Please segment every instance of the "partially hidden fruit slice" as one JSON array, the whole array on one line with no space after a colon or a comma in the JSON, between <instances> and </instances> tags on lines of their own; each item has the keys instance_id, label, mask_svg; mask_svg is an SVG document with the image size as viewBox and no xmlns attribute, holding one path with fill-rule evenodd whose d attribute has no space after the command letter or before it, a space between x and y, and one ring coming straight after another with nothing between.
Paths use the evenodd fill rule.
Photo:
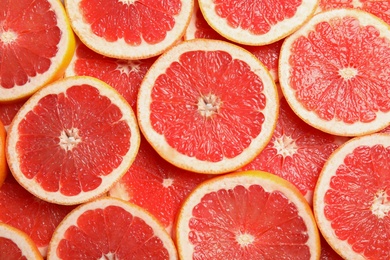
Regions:
<instances>
[{"instance_id":1,"label":"partially hidden fruit slice","mask_svg":"<svg viewBox=\"0 0 390 260\"><path fill-rule=\"evenodd\" d=\"M164 160L151 146L146 140L142 139L139 151L135 160L127 172L109 191L109 195L115 197L125 200L140 206L154 215L162 224L171 235L172 232L172 226L181 204L190 191L197 185L210 177L209 175L193 173L176 167Z\"/></svg>"},{"instance_id":2,"label":"partially hidden fruit slice","mask_svg":"<svg viewBox=\"0 0 390 260\"><path fill-rule=\"evenodd\" d=\"M61 77L66 67L70 61L74 51L75 39L63 6L59 0L39 0L35 1L27 0L19 1L2 1L0 7L0 48L0 102L10 101L22 99L28 97L45 85Z\"/></svg>"},{"instance_id":3,"label":"partially hidden fruit slice","mask_svg":"<svg viewBox=\"0 0 390 260\"><path fill-rule=\"evenodd\" d=\"M380 0L382 1L374 0L341 0L343 1L337 0L320 0L317 10L317 12L325 11L337 8L351 8L360 9L366 11L375 15L382 19L390 25L390 0Z\"/></svg>"},{"instance_id":4,"label":"partially hidden fruit slice","mask_svg":"<svg viewBox=\"0 0 390 260\"><path fill-rule=\"evenodd\" d=\"M43 257L46 257L49 243L55 229L60 222L74 207L54 204L42 200L36 197L17 183L11 175L9 175L0 189L0 222L14 227L26 233L34 242Z\"/></svg>"},{"instance_id":5,"label":"partially hidden fruit slice","mask_svg":"<svg viewBox=\"0 0 390 260\"><path fill-rule=\"evenodd\" d=\"M43 258L40 254L36 246L29 236L23 232L13 227L3 223L0 223L0 259L20 259L43 260Z\"/></svg>"},{"instance_id":6,"label":"partially hidden fruit slice","mask_svg":"<svg viewBox=\"0 0 390 260\"><path fill-rule=\"evenodd\" d=\"M71 22L72 27L82 42L94 51L106 56L122 59L141 59L159 55L179 41L184 33L190 19L193 8L194 0L167 0L127 1L107 0L103 2L99 0L65 0L65 6Z\"/></svg>"},{"instance_id":7,"label":"partially hidden fruit slice","mask_svg":"<svg viewBox=\"0 0 390 260\"><path fill-rule=\"evenodd\" d=\"M320 237L311 209L301 194L292 184L281 178L270 173L258 171L248 171L237 173L232 173L216 177L206 181L193 190L184 202L179 212L175 230L177 247L180 259L238 259L318 259L320 254Z\"/></svg>"},{"instance_id":8,"label":"partially hidden fruit slice","mask_svg":"<svg viewBox=\"0 0 390 260\"><path fill-rule=\"evenodd\" d=\"M373 134L353 138L341 146L330 156L321 173L315 190L313 203L315 215L319 229L331 247L345 259L390 259L390 232L389 228L390 222L390 142L390 134Z\"/></svg>"},{"instance_id":9,"label":"partially hidden fruit slice","mask_svg":"<svg viewBox=\"0 0 390 260\"><path fill-rule=\"evenodd\" d=\"M387 64L390 53L390 27L385 23L373 15L363 11L352 9L336 9L317 14L299 30L285 40L282 47L279 59L279 79L282 90L288 102L297 115L309 124L325 132L337 135L348 136L356 136L376 132L390 124L390 76L390 68Z\"/></svg>"},{"instance_id":10,"label":"partially hidden fruit slice","mask_svg":"<svg viewBox=\"0 0 390 260\"><path fill-rule=\"evenodd\" d=\"M6 159L6 131L4 126L1 120L0 121L0 187L1 187L8 173L8 167Z\"/></svg>"},{"instance_id":11,"label":"partially hidden fruit slice","mask_svg":"<svg viewBox=\"0 0 390 260\"><path fill-rule=\"evenodd\" d=\"M91 76L99 79L105 82L117 90L131 106L134 111L136 110L136 105L138 90L142 80L147 71L155 60L154 58L139 60L126 60L111 58L105 56L97 53L90 49L80 41L78 41L76 47L75 53L70 63L65 72L65 77L74 76Z\"/></svg>"},{"instance_id":12,"label":"partially hidden fruit slice","mask_svg":"<svg viewBox=\"0 0 390 260\"><path fill-rule=\"evenodd\" d=\"M278 111L278 97L275 84L268 71L261 62L249 52L244 49L233 44L216 40L196 39L189 41L185 41L177 45L159 57L146 74L140 87L137 104L139 125L146 138L162 157L178 167L195 172L216 174L228 172L239 168L253 159L268 142L275 127Z\"/></svg>"},{"instance_id":13,"label":"partially hidden fruit slice","mask_svg":"<svg viewBox=\"0 0 390 260\"><path fill-rule=\"evenodd\" d=\"M265 45L279 40L289 35L303 25L306 21L312 17L318 5L318 0L303 0L273 1L269 0L251 1L221 0L199 0L199 5L204 17L208 23L213 29L226 38L237 43L249 45Z\"/></svg>"},{"instance_id":14,"label":"partially hidden fruit slice","mask_svg":"<svg viewBox=\"0 0 390 260\"><path fill-rule=\"evenodd\" d=\"M12 121L14 117L25 102L25 100L18 100L20 101L9 103L0 103L0 120L3 124L6 130L6 132L8 128Z\"/></svg>"},{"instance_id":15,"label":"partially hidden fruit slice","mask_svg":"<svg viewBox=\"0 0 390 260\"><path fill-rule=\"evenodd\" d=\"M55 259L71 260L76 259L166 259L172 260L177 259L177 252L174 244L171 238L164 228L152 215L142 208L119 199L109 197L105 197L81 205L75 209L59 224L52 238L48 252L48 260Z\"/></svg>"},{"instance_id":16,"label":"partially hidden fruit slice","mask_svg":"<svg viewBox=\"0 0 390 260\"><path fill-rule=\"evenodd\" d=\"M344 142L345 138L340 137L327 134L314 128L307 124L294 114L284 98L281 98L279 116L276 128L270 141L258 156L248 164L244 166L241 170L261 170L275 174L287 180L296 186L300 192L304 195L308 202L312 205L312 198L317 180L323 166L332 152Z\"/></svg>"},{"instance_id":17,"label":"partially hidden fruit slice","mask_svg":"<svg viewBox=\"0 0 390 260\"><path fill-rule=\"evenodd\" d=\"M87 201L104 193L126 172L137 154L140 140L140 135L134 113L128 103L122 98L118 92L104 82L92 77L75 76L60 80L43 88L32 96L23 106L13 120L8 132L6 153L9 166L12 173L20 184L36 196L49 202L63 204L77 204Z\"/></svg>"}]
</instances>

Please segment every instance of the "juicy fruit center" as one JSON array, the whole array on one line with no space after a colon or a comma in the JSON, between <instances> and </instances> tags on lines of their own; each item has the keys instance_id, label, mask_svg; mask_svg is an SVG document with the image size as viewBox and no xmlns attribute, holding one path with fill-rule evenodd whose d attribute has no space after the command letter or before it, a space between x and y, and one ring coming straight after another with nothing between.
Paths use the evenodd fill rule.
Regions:
<instances>
[{"instance_id":1,"label":"juicy fruit center","mask_svg":"<svg viewBox=\"0 0 390 260\"><path fill-rule=\"evenodd\" d=\"M71 151L74 148L81 142L81 138L79 135L79 130L76 128L70 128L72 129L67 129L62 131L60 135L60 143L59 143L61 147L62 148L67 151Z\"/></svg>"},{"instance_id":2,"label":"juicy fruit center","mask_svg":"<svg viewBox=\"0 0 390 260\"><path fill-rule=\"evenodd\" d=\"M140 66L141 62L137 61L127 61L119 60L115 63L117 63L117 67L116 70L118 70L121 74L125 74L128 75L132 72L138 73L140 70Z\"/></svg>"},{"instance_id":3,"label":"juicy fruit center","mask_svg":"<svg viewBox=\"0 0 390 260\"><path fill-rule=\"evenodd\" d=\"M291 136L282 135L282 136L275 138L274 144L274 148L277 150L277 154L282 155L284 158L288 156L292 156L297 152L298 148L298 146L293 138L289 137Z\"/></svg>"},{"instance_id":4,"label":"juicy fruit center","mask_svg":"<svg viewBox=\"0 0 390 260\"><path fill-rule=\"evenodd\" d=\"M363 3L359 0L353 0L352 2L353 8L359 8L363 7Z\"/></svg>"},{"instance_id":5,"label":"juicy fruit center","mask_svg":"<svg viewBox=\"0 0 390 260\"><path fill-rule=\"evenodd\" d=\"M351 67L347 67L339 70L339 74L343 79L348 80L354 78L358 73L357 69Z\"/></svg>"},{"instance_id":6,"label":"juicy fruit center","mask_svg":"<svg viewBox=\"0 0 390 260\"><path fill-rule=\"evenodd\" d=\"M103 255L102 256L99 260L115 260L117 259L115 254L114 254L110 252L110 253Z\"/></svg>"},{"instance_id":7,"label":"juicy fruit center","mask_svg":"<svg viewBox=\"0 0 390 260\"><path fill-rule=\"evenodd\" d=\"M248 246L253 243L255 239L253 238L255 237L250 234L246 233L241 234L241 233L236 236L236 239L240 246L244 247Z\"/></svg>"},{"instance_id":8,"label":"juicy fruit center","mask_svg":"<svg viewBox=\"0 0 390 260\"><path fill-rule=\"evenodd\" d=\"M390 202L388 194L383 190L381 190L376 193L376 194L371 207L371 210L374 215L381 219L388 215L389 215L390 209Z\"/></svg>"},{"instance_id":9,"label":"juicy fruit center","mask_svg":"<svg viewBox=\"0 0 390 260\"><path fill-rule=\"evenodd\" d=\"M120 0L118 1L124 4L129 5L133 4L138 0Z\"/></svg>"},{"instance_id":10,"label":"juicy fruit center","mask_svg":"<svg viewBox=\"0 0 390 260\"><path fill-rule=\"evenodd\" d=\"M11 31L3 31L5 32L0 32L0 41L5 44L9 44L13 42L17 39L17 34Z\"/></svg>"},{"instance_id":11,"label":"juicy fruit center","mask_svg":"<svg viewBox=\"0 0 390 260\"><path fill-rule=\"evenodd\" d=\"M198 110L201 115L205 117L210 117L215 114L218 113L221 106L221 102L219 98L215 95L210 93L208 94L203 96L203 95L200 96L198 100L197 107L198 105Z\"/></svg>"},{"instance_id":12,"label":"juicy fruit center","mask_svg":"<svg viewBox=\"0 0 390 260\"><path fill-rule=\"evenodd\" d=\"M173 179L169 178L167 178L163 180L163 187L167 188L171 186L172 186L173 182Z\"/></svg>"}]
</instances>

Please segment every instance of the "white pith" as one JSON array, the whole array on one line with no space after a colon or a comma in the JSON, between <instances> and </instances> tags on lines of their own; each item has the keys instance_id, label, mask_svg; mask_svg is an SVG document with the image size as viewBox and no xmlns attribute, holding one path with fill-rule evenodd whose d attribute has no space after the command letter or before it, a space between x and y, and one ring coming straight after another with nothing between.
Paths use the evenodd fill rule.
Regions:
<instances>
[{"instance_id":1,"label":"white pith","mask_svg":"<svg viewBox=\"0 0 390 260\"><path fill-rule=\"evenodd\" d=\"M294 139L289 136L284 135L280 135L282 136L275 138L275 140L273 144L274 148L277 150L277 154L281 155L285 158L289 156L292 156L297 152L298 148L299 148Z\"/></svg>"},{"instance_id":2,"label":"white pith","mask_svg":"<svg viewBox=\"0 0 390 260\"><path fill-rule=\"evenodd\" d=\"M78 145L82 140L80 136L79 135L79 131L77 128L74 128L70 129L64 129L61 133L59 138L60 140L60 144L59 142L60 147L66 151L70 151Z\"/></svg>"},{"instance_id":3,"label":"white pith","mask_svg":"<svg viewBox=\"0 0 390 260\"><path fill-rule=\"evenodd\" d=\"M10 31L0 31L0 42L1 42L6 45L10 44L15 41L16 41L17 37L17 34L15 32L8 30Z\"/></svg>"}]
</instances>

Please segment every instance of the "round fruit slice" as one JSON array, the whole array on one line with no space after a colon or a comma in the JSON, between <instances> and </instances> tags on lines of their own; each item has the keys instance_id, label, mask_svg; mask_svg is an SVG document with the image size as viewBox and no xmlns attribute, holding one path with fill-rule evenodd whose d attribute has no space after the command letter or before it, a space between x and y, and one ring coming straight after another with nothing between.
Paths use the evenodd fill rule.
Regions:
<instances>
[{"instance_id":1,"label":"round fruit slice","mask_svg":"<svg viewBox=\"0 0 390 260\"><path fill-rule=\"evenodd\" d=\"M317 9L317 12L325 11L337 8L354 8L363 10L373 14L377 16L382 19L390 25L390 0L380 0L382 1L374 0L342 0L344 1L336 0L320 0L319 5Z\"/></svg>"},{"instance_id":2,"label":"round fruit slice","mask_svg":"<svg viewBox=\"0 0 390 260\"><path fill-rule=\"evenodd\" d=\"M332 248L346 259L390 259L389 243L390 239L390 190L390 134L373 134L354 138L341 146L330 156L321 173L315 190L313 203L315 216L321 232Z\"/></svg>"},{"instance_id":3,"label":"round fruit slice","mask_svg":"<svg viewBox=\"0 0 390 260\"><path fill-rule=\"evenodd\" d=\"M0 223L0 259L26 259L43 260L43 258L40 254L36 246L29 236L23 232L13 227L3 223Z\"/></svg>"},{"instance_id":4,"label":"round fruit slice","mask_svg":"<svg viewBox=\"0 0 390 260\"><path fill-rule=\"evenodd\" d=\"M278 111L278 97L275 84L268 71L260 61L246 50L233 44L216 40L197 39L180 43L159 57L146 74L140 87L137 104L139 125L146 138L162 157L180 168L201 173L224 173L237 169L250 161L259 153L269 140L275 127Z\"/></svg>"},{"instance_id":5,"label":"round fruit slice","mask_svg":"<svg viewBox=\"0 0 390 260\"><path fill-rule=\"evenodd\" d=\"M75 209L60 223L55 232L50 243L48 254L48 260L53 259L73 260L74 259L171 259L169 260L177 259L177 252L174 244L170 236L156 219L145 210L133 204L115 198L105 197L83 204Z\"/></svg>"},{"instance_id":6,"label":"round fruit slice","mask_svg":"<svg viewBox=\"0 0 390 260\"><path fill-rule=\"evenodd\" d=\"M142 80L147 71L153 63L155 59L133 60L123 60L111 58L101 55L93 51L83 44L82 42L78 41L76 46L76 50L72 60L67 68L65 72L65 76L91 76L99 79L105 82L117 90L131 106L135 112L136 109L136 105L138 90Z\"/></svg>"},{"instance_id":7,"label":"round fruit slice","mask_svg":"<svg viewBox=\"0 0 390 260\"><path fill-rule=\"evenodd\" d=\"M34 242L43 257L46 257L47 253L48 245L55 228L60 222L74 207L54 204L39 199L18 184L13 177L9 175L0 190L0 221L16 228L27 234Z\"/></svg>"},{"instance_id":8,"label":"round fruit slice","mask_svg":"<svg viewBox=\"0 0 390 260\"><path fill-rule=\"evenodd\" d=\"M104 193L127 171L135 157L139 148L140 136L135 116L129 104L122 98L118 92L102 81L91 77L76 76L63 79L43 88L32 96L23 106L15 117L9 129L7 141L7 160L12 173L20 184L36 196L50 202L62 204L77 204L87 201Z\"/></svg>"},{"instance_id":9,"label":"round fruit slice","mask_svg":"<svg viewBox=\"0 0 390 260\"><path fill-rule=\"evenodd\" d=\"M190 19L193 8L194 0L159 0L129 1L107 0L103 2L100 0L66 0L65 4L73 29L83 43L94 51L106 56L122 59L141 59L159 55L176 43L183 35Z\"/></svg>"},{"instance_id":10,"label":"round fruit slice","mask_svg":"<svg viewBox=\"0 0 390 260\"><path fill-rule=\"evenodd\" d=\"M6 131L1 120L0 121L0 188L6 178L8 171L8 167L6 159L6 152L5 148L6 144Z\"/></svg>"},{"instance_id":11,"label":"round fruit slice","mask_svg":"<svg viewBox=\"0 0 390 260\"><path fill-rule=\"evenodd\" d=\"M115 197L125 200L140 206L154 215L162 224L171 235L172 229L174 220L182 202L187 195L197 185L211 176L208 175L195 173L183 170L174 166L159 156L146 140L142 139L139 151L135 160L127 172L109 191L109 195Z\"/></svg>"},{"instance_id":12,"label":"round fruit slice","mask_svg":"<svg viewBox=\"0 0 390 260\"><path fill-rule=\"evenodd\" d=\"M318 259L320 254L320 237L310 207L297 189L290 183L281 178L267 172L255 171L247 171L238 173L232 173L214 178L206 181L193 190L183 203L178 215L175 234L180 259L305 259Z\"/></svg>"},{"instance_id":13,"label":"round fruit slice","mask_svg":"<svg viewBox=\"0 0 390 260\"><path fill-rule=\"evenodd\" d=\"M352 9L337 9L320 13L315 16L299 30L285 40L282 47L279 59L279 79L282 90L288 102L296 114L309 124L323 131L337 135L348 136L356 136L376 132L388 125L390 121L390 76L390 67L387 66L390 53L390 27L385 23L373 15L363 11Z\"/></svg>"},{"instance_id":14,"label":"round fruit slice","mask_svg":"<svg viewBox=\"0 0 390 260\"><path fill-rule=\"evenodd\" d=\"M332 152L341 144L345 141L345 139L322 132L308 125L295 115L283 97L280 102L280 108L278 120L273 136L268 144L256 158L248 164L244 166L241 170L261 170L275 174L287 180L296 186L300 192L304 195L308 202L312 205L312 198L314 189L319 175L323 166Z\"/></svg>"},{"instance_id":15,"label":"round fruit slice","mask_svg":"<svg viewBox=\"0 0 390 260\"><path fill-rule=\"evenodd\" d=\"M204 17L210 26L221 35L230 40L239 43L249 45L265 45L279 40L287 36L292 33L304 24L314 13L318 4L318 0L303 0L273 1L269 0L251 1L221 0L199 0L199 5Z\"/></svg>"},{"instance_id":16,"label":"round fruit slice","mask_svg":"<svg viewBox=\"0 0 390 260\"><path fill-rule=\"evenodd\" d=\"M27 0L21 0L19 1L2 1L0 8L0 49L0 102L21 99L29 96L48 83L53 81L61 77L66 67L70 61L74 51L74 36L63 6L59 0L39 0L35 1Z\"/></svg>"},{"instance_id":17,"label":"round fruit slice","mask_svg":"<svg viewBox=\"0 0 390 260\"><path fill-rule=\"evenodd\" d=\"M388 126L380 131L380 132L385 133L386 133L390 134L390 125Z\"/></svg>"}]
</instances>

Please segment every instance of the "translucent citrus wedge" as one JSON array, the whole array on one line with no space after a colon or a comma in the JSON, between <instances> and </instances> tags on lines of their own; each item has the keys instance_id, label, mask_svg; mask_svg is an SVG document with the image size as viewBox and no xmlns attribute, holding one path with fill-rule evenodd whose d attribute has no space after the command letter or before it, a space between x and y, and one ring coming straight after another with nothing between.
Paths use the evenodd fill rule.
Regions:
<instances>
[{"instance_id":1,"label":"translucent citrus wedge","mask_svg":"<svg viewBox=\"0 0 390 260\"><path fill-rule=\"evenodd\" d=\"M262 149L270 139L276 123L279 102L275 84L270 74L263 64L252 54L244 49L233 44L216 40L197 39L189 41L185 41L177 45L159 57L146 74L140 87L137 104L139 125L145 137L161 156L179 168L201 173L225 173L239 168L253 159Z\"/></svg>"},{"instance_id":2,"label":"translucent citrus wedge","mask_svg":"<svg viewBox=\"0 0 390 260\"><path fill-rule=\"evenodd\" d=\"M387 64L390 53L390 27L380 19L364 11L352 9L336 9L317 14L299 30L285 40L282 47L279 59L279 79L282 90L288 102L297 115L309 124L321 130L335 135L350 136L355 136L373 133L389 125L390 121L390 87L390 68Z\"/></svg>"},{"instance_id":3,"label":"translucent citrus wedge","mask_svg":"<svg viewBox=\"0 0 390 260\"><path fill-rule=\"evenodd\" d=\"M43 88L32 96L23 106L13 120L8 132L6 153L8 163L12 173L20 184L36 196L49 202L61 204L78 204L99 196L109 190L112 185L128 170L137 153L140 140L140 136L135 116L130 106L117 91L102 81L92 77L74 76L58 81Z\"/></svg>"},{"instance_id":4,"label":"translucent citrus wedge","mask_svg":"<svg viewBox=\"0 0 390 260\"><path fill-rule=\"evenodd\" d=\"M81 205L75 209L60 223L55 232L50 243L47 260L56 259L70 260L79 259L151 259L172 260L177 259L177 252L174 244L171 238L164 228L152 215L142 208L119 199L108 197L104 197Z\"/></svg>"},{"instance_id":5,"label":"translucent citrus wedge","mask_svg":"<svg viewBox=\"0 0 390 260\"><path fill-rule=\"evenodd\" d=\"M179 41L184 33L190 19L193 8L194 0L152 0L136 1L132 0L128 1L108 0L103 1L97 0L65 0L65 5L73 29L83 43L96 52L106 56L122 59L141 59L159 55Z\"/></svg>"},{"instance_id":6,"label":"translucent citrus wedge","mask_svg":"<svg viewBox=\"0 0 390 260\"><path fill-rule=\"evenodd\" d=\"M321 172L314 194L313 207L318 226L324 237L332 248L345 259L390 259L390 253L389 249L390 233L389 227L390 223L390 134L373 134L353 138L342 145L332 154Z\"/></svg>"},{"instance_id":7,"label":"translucent citrus wedge","mask_svg":"<svg viewBox=\"0 0 390 260\"><path fill-rule=\"evenodd\" d=\"M180 259L233 259L237 260L244 259L319 259L320 251L320 237L311 209L301 194L292 184L281 178L267 172L255 171L248 171L237 173L232 173L216 177L206 181L195 188L185 200L179 212L175 229L176 241Z\"/></svg>"},{"instance_id":8,"label":"translucent citrus wedge","mask_svg":"<svg viewBox=\"0 0 390 260\"><path fill-rule=\"evenodd\" d=\"M68 18L63 6L59 0L39 0L35 1L27 0L20 0L16 1L1 1L0 10L0 96L0 102L12 101L22 99L28 97L45 85L61 77L73 54L75 44L74 35L69 23Z\"/></svg>"},{"instance_id":9,"label":"translucent citrus wedge","mask_svg":"<svg viewBox=\"0 0 390 260\"><path fill-rule=\"evenodd\" d=\"M18 229L3 223L0 223L0 259L26 259L43 260L43 258L38 250L38 249L34 243L28 235Z\"/></svg>"}]
</instances>

